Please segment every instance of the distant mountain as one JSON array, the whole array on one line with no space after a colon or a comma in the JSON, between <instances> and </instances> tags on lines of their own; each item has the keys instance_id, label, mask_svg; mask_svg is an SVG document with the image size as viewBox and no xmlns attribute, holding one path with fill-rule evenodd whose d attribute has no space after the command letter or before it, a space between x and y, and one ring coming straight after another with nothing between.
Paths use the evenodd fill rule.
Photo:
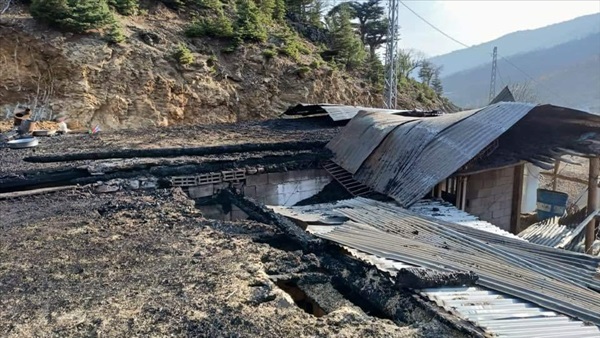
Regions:
<instances>
[{"instance_id":1,"label":"distant mountain","mask_svg":"<svg viewBox=\"0 0 600 338\"><path fill-rule=\"evenodd\" d=\"M501 90L504 85L513 85L519 83L527 83L539 102L556 104L591 111L600 112L600 32L585 37L572 40L549 48L516 55L508 58L509 63L504 59L498 58L497 92ZM489 88L491 72L491 59L486 64L456 73L442 78L446 96L456 104L462 107L479 107L489 102ZM523 74L524 72L534 80Z\"/></svg>"},{"instance_id":2,"label":"distant mountain","mask_svg":"<svg viewBox=\"0 0 600 338\"><path fill-rule=\"evenodd\" d=\"M519 31L508 34L492 41L432 58L430 60L435 64L444 66L444 76L449 76L455 73L475 67L490 62L493 47L497 45L499 54L506 57L515 55L553 47L575 39L580 39L595 33L600 33L600 13L579 17L571 20L532 30Z\"/></svg>"}]
</instances>

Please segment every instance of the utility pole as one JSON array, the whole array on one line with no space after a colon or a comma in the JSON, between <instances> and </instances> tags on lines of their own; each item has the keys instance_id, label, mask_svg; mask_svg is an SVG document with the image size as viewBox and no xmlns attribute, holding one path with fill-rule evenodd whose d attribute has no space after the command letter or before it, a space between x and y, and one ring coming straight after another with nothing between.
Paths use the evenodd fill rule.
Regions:
<instances>
[{"instance_id":1,"label":"utility pole","mask_svg":"<svg viewBox=\"0 0 600 338\"><path fill-rule=\"evenodd\" d=\"M494 98L496 94L496 83L497 63L497 47L494 47L493 52L492 68L490 86L489 97L489 101L487 102L491 102Z\"/></svg>"},{"instance_id":2,"label":"utility pole","mask_svg":"<svg viewBox=\"0 0 600 338\"><path fill-rule=\"evenodd\" d=\"M385 63L385 76L384 99L384 107L390 109L397 109L397 87L398 83L397 74L397 58L398 38L397 34L398 30L398 5L397 0L389 0L388 11L389 28L388 31L388 39L386 44Z\"/></svg>"}]
</instances>

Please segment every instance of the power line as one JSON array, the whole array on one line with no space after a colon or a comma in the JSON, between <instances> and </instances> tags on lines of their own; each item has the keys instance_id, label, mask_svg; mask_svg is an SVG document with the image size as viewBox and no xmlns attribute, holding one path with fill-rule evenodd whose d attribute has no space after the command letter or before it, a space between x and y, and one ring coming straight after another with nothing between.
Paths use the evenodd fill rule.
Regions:
<instances>
[{"instance_id":1,"label":"power line","mask_svg":"<svg viewBox=\"0 0 600 338\"><path fill-rule=\"evenodd\" d=\"M416 16L418 17L431 27L443 35L457 43L467 48L473 47L463 43L458 40L447 34L443 31L435 26L408 6L402 1L398 0L401 4Z\"/></svg>"},{"instance_id":2,"label":"power line","mask_svg":"<svg viewBox=\"0 0 600 338\"><path fill-rule=\"evenodd\" d=\"M456 39L443 31L431 23L426 19L420 15L407 5L401 0L397 0L412 13L432 28L451 40L467 48L471 48L472 47ZM562 99L561 95L555 92L537 81L531 76L529 74L502 55L498 54L499 57L520 72L524 75L535 84L544 89L551 94ZM493 55L491 52L489 55Z\"/></svg>"}]
</instances>

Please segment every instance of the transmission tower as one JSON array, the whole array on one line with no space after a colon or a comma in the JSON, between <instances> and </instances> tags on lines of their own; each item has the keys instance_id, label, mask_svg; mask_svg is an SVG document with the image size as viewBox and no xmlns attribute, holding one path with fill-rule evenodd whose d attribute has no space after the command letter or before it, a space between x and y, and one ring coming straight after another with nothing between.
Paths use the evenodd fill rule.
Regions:
<instances>
[{"instance_id":1,"label":"transmission tower","mask_svg":"<svg viewBox=\"0 0 600 338\"><path fill-rule=\"evenodd\" d=\"M497 63L497 47L494 47L493 52L492 68L490 85L489 98L489 102L490 102L494 99L496 92L496 83Z\"/></svg>"},{"instance_id":2,"label":"transmission tower","mask_svg":"<svg viewBox=\"0 0 600 338\"><path fill-rule=\"evenodd\" d=\"M390 109L395 109L397 105L397 63L398 33L398 5L397 0L389 0L388 11L389 28L388 35L388 39L386 44L385 61L385 76L384 99L384 107Z\"/></svg>"}]
</instances>

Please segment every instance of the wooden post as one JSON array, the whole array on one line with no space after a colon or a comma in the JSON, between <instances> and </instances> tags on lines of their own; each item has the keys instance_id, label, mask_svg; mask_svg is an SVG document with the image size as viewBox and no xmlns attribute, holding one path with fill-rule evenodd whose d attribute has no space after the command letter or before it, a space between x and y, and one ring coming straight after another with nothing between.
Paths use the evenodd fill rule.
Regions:
<instances>
[{"instance_id":1,"label":"wooden post","mask_svg":"<svg viewBox=\"0 0 600 338\"><path fill-rule=\"evenodd\" d=\"M464 176L463 187L462 205L462 209L460 210L466 210L467 192L467 190L468 176Z\"/></svg>"},{"instance_id":2,"label":"wooden post","mask_svg":"<svg viewBox=\"0 0 600 338\"><path fill-rule=\"evenodd\" d=\"M455 177L453 185L455 188L456 194L456 198L455 205L459 210L461 206L462 196L462 187L460 183L461 182L461 178L459 177Z\"/></svg>"},{"instance_id":3,"label":"wooden post","mask_svg":"<svg viewBox=\"0 0 600 338\"><path fill-rule=\"evenodd\" d=\"M557 185L558 173L560 165L560 160L557 159L555 163L555 165L553 173L553 191L556 191L557 189Z\"/></svg>"},{"instance_id":4,"label":"wooden post","mask_svg":"<svg viewBox=\"0 0 600 338\"><path fill-rule=\"evenodd\" d=\"M436 187L437 190L436 193L435 197L438 198L442 198L442 192L446 190L446 188L447 180L443 180L443 181L439 183Z\"/></svg>"},{"instance_id":5,"label":"wooden post","mask_svg":"<svg viewBox=\"0 0 600 338\"><path fill-rule=\"evenodd\" d=\"M600 168L600 157L596 157L594 158L590 158L589 167L588 197L587 212L589 214L593 212L600 207L598 199L598 180ZM586 228L585 245L585 253L591 253L592 245L595 239L595 225L596 221L593 217L592 220L588 223Z\"/></svg>"},{"instance_id":6,"label":"wooden post","mask_svg":"<svg viewBox=\"0 0 600 338\"><path fill-rule=\"evenodd\" d=\"M521 164L516 166L514 170L513 188L511 208L511 212L510 233L517 234L520 227L521 206L523 197L524 172L525 168L525 164ZM558 164L555 168L555 173L557 167L558 167Z\"/></svg>"}]
</instances>

